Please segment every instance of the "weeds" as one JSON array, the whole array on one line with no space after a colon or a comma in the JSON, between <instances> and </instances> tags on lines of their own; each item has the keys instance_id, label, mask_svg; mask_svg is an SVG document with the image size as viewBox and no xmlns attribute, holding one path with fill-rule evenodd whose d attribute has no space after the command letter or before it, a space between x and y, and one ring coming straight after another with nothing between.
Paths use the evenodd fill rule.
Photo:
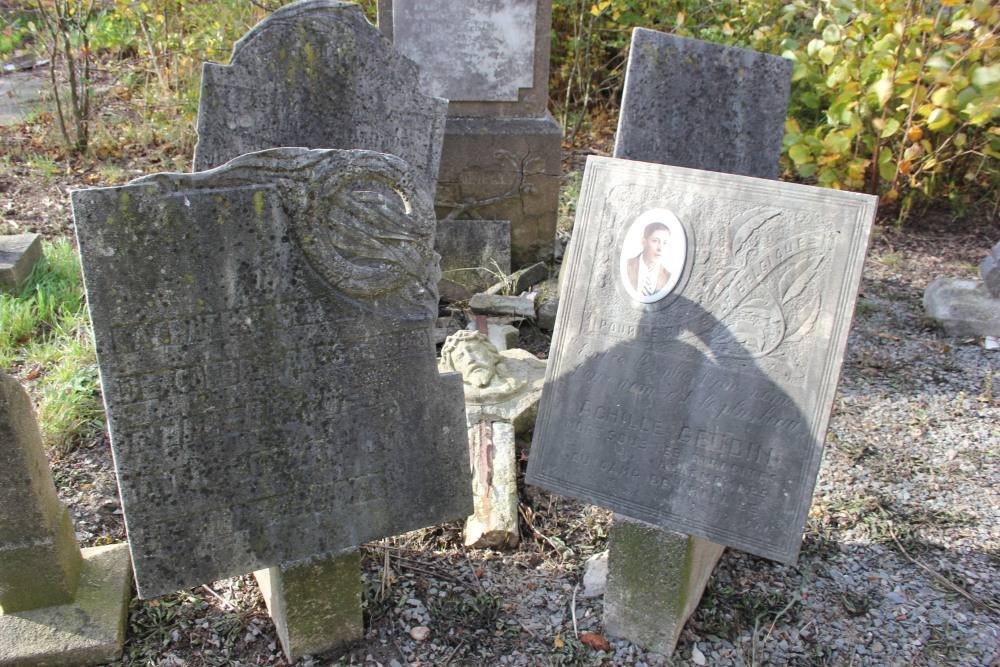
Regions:
<instances>
[{"instance_id":1,"label":"weeds","mask_svg":"<svg viewBox=\"0 0 1000 667\"><path fill-rule=\"evenodd\" d=\"M94 436L103 431L103 412L99 399L100 392L91 327L85 307L78 255L69 241L62 240L44 246L44 260L38 264L19 295L0 295L0 367L10 372L16 369L23 382L31 383L45 446L58 454L64 454L79 440Z\"/></svg>"}]
</instances>

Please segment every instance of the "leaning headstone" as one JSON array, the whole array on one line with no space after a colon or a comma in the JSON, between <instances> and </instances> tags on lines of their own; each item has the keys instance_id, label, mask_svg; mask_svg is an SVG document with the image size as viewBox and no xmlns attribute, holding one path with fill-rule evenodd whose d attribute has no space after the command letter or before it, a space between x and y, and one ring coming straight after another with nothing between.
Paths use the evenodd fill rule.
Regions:
<instances>
[{"instance_id":1,"label":"leaning headstone","mask_svg":"<svg viewBox=\"0 0 1000 667\"><path fill-rule=\"evenodd\" d=\"M615 157L765 178L777 178L792 71L792 62L775 56L680 37L641 28L634 29L615 147ZM692 614L724 549L723 545L670 530L639 530L621 516L612 525L609 588L605 603L605 631L666 653L671 652L688 617ZM637 565L653 577L674 584L649 587L634 577Z\"/></svg>"},{"instance_id":2,"label":"leaning headstone","mask_svg":"<svg viewBox=\"0 0 1000 667\"><path fill-rule=\"evenodd\" d=\"M473 514L468 517L465 528L465 545L475 547L515 547L519 542L517 475L515 436L531 431L535 419L545 373L545 362L525 350L513 349L498 351L485 333L463 330L449 337L442 348L439 368L442 372L455 371L462 373L465 394L470 460L473 472Z\"/></svg>"},{"instance_id":3,"label":"leaning headstone","mask_svg":"<svg viewBox=\"0 0 1000 667\"><path fill-rule=\"evenodd\" d=\"M447 102L418 91L418 66L394 50L386 38L367 21L359 4L329 0L305 0L277 9L235 44L229 65L204 64L194 168L199 171L217 167L234 158L250 152L279 147L363 149L396 155L415 168L419 186L433 191L439 168Z\"/></svg>"},{"instance_id":4,"label":"leaning headstone","mask_svg":"<svg viewBox=\"0 0 1000 667\"><path fill-rule=\"evenodd\" d=\"M378 0L379 26L399 51L419 64L422 91L449 99L448 116L436 200L438 216L449 219L510 220L512 259L515 268L552 257L559 193L561 130L547 110L549 49L552 3L541 0L474 0L459 3L448 0Z\"/></svg>"},{"instance_id":5,"label":"leaning headstone","mask_svg":"<svg viewBox=\"0 0 1000 667\"><path fill-rule=\"evenodd\" d=\"M0 293L13 293L17 291L42 257L41 235L36 233L21 234L0 236Z\"/></svg>"},{"instance_id":6,"label":"leaning headstone","mask_svg":"<svg viewBox=\"0 0 1000 667\"><path fill-rule=\"evenodd\" d=\"M435 223L430 196L416 186L416 172L396 157L365 151L278 149L243 156L211 172L153 175L120 187L74 192L73 203L119 485L140 597L148 597L213 580L338 553L367 541L466 516L470 509L461 377L438 374L431 331L436 314L439 271L433 245ZM373 181L391 188L392 198L368 190Z\"/></svg>"},{"instance_id":7,"label":"leaning headstone","mask_svg":"<svg viewBox=\"0 0 1000 667\"><path fill-rule=\"evenodd\" d=\"M81 550L77 544L68 508L58 499L29 396L14 379L0 372L0 501L0 665L91 665L114 661L121 658L128 602L131 590L131 571L126 545L117 544Z\"/></svg>"},{"instance_id":8,"label":"leaning headstone","mask_svg":"<svg viewBox=\"0 0 1000 667\"><path fill-rule=\"evenodd\" d=\"M874 197L738 176L591 156L585 172L564 293L525 482L618 511L625 516L786 563L796 560L822 451L877 201ZM637 261L652 268L637 274Z\"/></svg>"},{"instance_id":9,"label":"leaning headstone","mask_svg":"<svg viewBox=\"0 0 1000 667\"><path fill-rule=\"evenodd\" d=\"M765 178L777 178L793 65L791 61L780 57L636 27L633 34L613 157Z\"/></svg>"}]
</instances>

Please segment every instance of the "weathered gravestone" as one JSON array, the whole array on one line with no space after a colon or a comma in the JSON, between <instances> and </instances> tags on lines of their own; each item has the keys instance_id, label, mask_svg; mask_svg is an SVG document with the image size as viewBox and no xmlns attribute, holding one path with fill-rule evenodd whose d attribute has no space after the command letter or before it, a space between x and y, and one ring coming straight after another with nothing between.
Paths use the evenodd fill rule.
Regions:
<instances>
[{"instance_id":1,"label":"weathered gravestone","mask_svg":"<svg viewBox=\"0 0 1000 667\"><path fill-rule=\"evenodd\" d=\"M633 34L613 157L765 178L777 178L793 65L792 61L779 57L636 27Z\"/></svg>"},{"instance_id":2,"label":"weathered gravestone","mask_svg":"<svg viewBox=\"0 0 1000 667\"><path fill-rule=\"evenodd\" d=\"M765 178L777 178L793 63L780 57L679 37L637 27L633 32L615 147L614 157ZM694 612L709 578L724 549L720 544L617 516L612 527L610 543L611 554L604 615L605 631L670 654L688 617ZM649 586L650 576L659 582Z\"/></svg>"},{"instance_id":3,"label":"weathered gravestone","mask_svg":"<svg viewBox=\"0 0 1000 667\"><path fill-rule=\"evenodd\" d=\"M526 478L528 483L621 512L629 517L787 563L797 557L848 333L876 201L874 197L716 173L603 158L589 158L584 178L566 282ZM646 289L635 264L655 259L651 291Z\"/></svg>"},{"instance_id":4,"label":"weathered gravestone","mask_svg":"<svg viewBox=\"0 0 1000 667\"><path fill-rule=\"evenodd\" d=\"M379 27L399 51L419 64L421 90L449 99L448 114L436 200L438 216L450 219L510 220L512 260L515 267L550 258L553 250L559 191L561 130L547 110L551 3L540 0L473 0L459 3L448 0L379 0Z\"/></svg>"},{"instance_id":5,"label":"weathered gravestone","mask_svg":"<svg viewBox=\"0 0 1000 667\"><path fill-rule=\"evenodd\" d=\"M126 615L131 588L131 569L125 544L80 549L75 540L73 523L68 508L58 499L29 397L16 380L0 372L0 503L0 665L93 665L120 659L124 639Z\"/></svg>"},{"instance_id":6,"label":"weathered gravestone","mask_svg":"<svg viewBox=\"0 0 1000 667\"><path fill-rule=\"evenodd\" d=\"M213 168L245 153L279 147L364 149L396 155L415 168L419 187L433 191L439 167L447 101L424 94L417 89L418 66L395 51L379 30L368 22L358 4L328 0L305 0L280 8L257 25L235 44L229 65L204 64L194 168L198 171Z\"/></svg>"},{"instance_id":7,"label":"weathered gravestone","mask_svg":"<svg viewBox=\"0 0 1000 667\"><path fill-rule=\"evenodd\" d=\"M433 251L434 219L431 198L415 185L415 172L396 157L371 152L277 149L243 156L215 170L191 174L159 174L119 187L74 192L73 202L119 484L140 596L147 597L267 567L288 566L307 572L309 559L338 552L366 541L468 515L470 509L461 377L437 373L431 329L437 310L438 261ZM392 189L393 198L369 191L374 182Z\"/></svg>"}]
</instances>

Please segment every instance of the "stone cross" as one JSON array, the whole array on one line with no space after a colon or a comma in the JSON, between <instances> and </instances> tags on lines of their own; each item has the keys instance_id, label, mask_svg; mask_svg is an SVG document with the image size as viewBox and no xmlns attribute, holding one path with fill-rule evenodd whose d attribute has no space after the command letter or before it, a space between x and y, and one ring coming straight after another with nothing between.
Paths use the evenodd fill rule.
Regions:
<instances>
[{"instance_id":1,"label":"stone cross","mask_svg":"<svg viewBox=\"0 0 1000 667\"><path fill-rule=\"evenodd\" d=\"M533 427L545 371L545 363L524 350L514 349L499 351L486 334L476 331L462 330L448 337L442 347L439 368L442 372L459 371L464 382L470 461L473 472L473 490L474 512L467 520L465 528L465 545L477 547L513 547L519 543L517 477L515 434L529 432Z\"/></svg>"}]
</instances>

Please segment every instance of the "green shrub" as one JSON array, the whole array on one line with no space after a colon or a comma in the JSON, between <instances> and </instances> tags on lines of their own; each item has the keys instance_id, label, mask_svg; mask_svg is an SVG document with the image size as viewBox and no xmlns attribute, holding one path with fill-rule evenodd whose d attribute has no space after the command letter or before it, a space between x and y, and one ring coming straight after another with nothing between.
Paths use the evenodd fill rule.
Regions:
<instances>
[{"instance_id":1,"label":"green shrub","mask_svg":"<svg viewBox=\"0 0 1000 667\"><path fill-rule=\"evenodd\" d=\"M965 191L995 192L1000 186L1000 61L997 56L1000 9L988 0L724 0L708 3L692 0L554 0L552 91L569 139L592 109L613 110L619 102L631 30L636 26L781 55L796 63L783 151L788 174L829 187L881 193L886 201L901 200L901 218L919 198L960 198Z\"/></svg>"},{"instance_id":2,"label":"green shrub","mask_svg":"<svg viewBox=\"0 0 1000 667\"><path fill-rule=\"evenodd\" d=\"M812 18L813 34L809 39L787 39L783 55L795 62L793 93L784 151L800 177L815 177L821 185L884 194L890 202L904 194L908 205L914 195L946 196L971 185L989 187L997 175L1000 143L996 122L1000 115L1000 69L996 34L1000 19L1000 10L985 0L941 0L890 0L862 5L851 0L823 0L815 10L802 0L795 0L794 11Z\"/></svg>"}]
</instances>

